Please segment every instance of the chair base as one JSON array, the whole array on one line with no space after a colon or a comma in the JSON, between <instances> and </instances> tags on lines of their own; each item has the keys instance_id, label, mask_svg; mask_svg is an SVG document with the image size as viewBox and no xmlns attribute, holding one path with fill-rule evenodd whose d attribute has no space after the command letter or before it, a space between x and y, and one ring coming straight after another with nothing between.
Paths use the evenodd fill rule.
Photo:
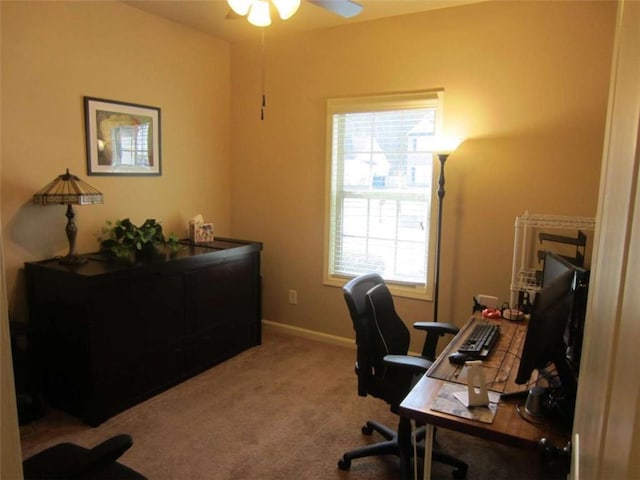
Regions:
<instances>
[{"instance_id":1,"label":"chair base","mask_svg":"<svg viewBox=\"0 0 640 480\"><path fill-rule=\"evenodd\" d=\"M349 470L352 460L371 456L388 455L395 455L400 456L401 452L397 432L380 423L372 421L368 421L362 428L362 433L366 435L371 435L375 431L382 435L387 441L360 447L345 453L342 458L338 463L338 467L342 470Z\"/></svg>"},{"instance_id":2,"label":"chair base","mask_svg":"<svg viewBox=\"0 0 640 480\"><path fill-rule=\"evenodd\" d=\"M350 470L352 460L366 457L384 455L392 455L399 456L401 460L402 478L409 478L410 474L408 473L411 469L411 462L401 445L397 431L393 430L386 426L374 421L368 421L362 428L362 433L366 435L370 435L375 431L382 435L386 441L360 447L350 451L346 452L338 462L338 467L342 470ZM466 463L452 456L437 450L432 451L432 460L449 465L453 467L452 476L456 479L462 479L466 478L468 467ZM422 441L425 436L425 430L423 427L416 430L416 442ZM424 445L417 445L416 449L419 457L424 458ZM401 419L398 429L407 428L407 425L403 425Z\"/></svg>"}]
</instances>

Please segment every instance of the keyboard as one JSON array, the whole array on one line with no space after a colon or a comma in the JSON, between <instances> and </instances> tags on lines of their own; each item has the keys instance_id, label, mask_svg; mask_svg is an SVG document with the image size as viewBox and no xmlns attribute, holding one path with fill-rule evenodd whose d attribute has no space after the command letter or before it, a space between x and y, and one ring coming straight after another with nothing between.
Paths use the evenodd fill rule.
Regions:
<instances>
[{"instance_id":1,"label":"keyboard","mask_svg":"<svg viewBox=\"0 0 640 480\"><path fill-rule=\"evenodd\" d=\"M500 326L492 324L478 324L473 327L473 329L463 344L459 347L458 352L465 353L469 355L483 358L487 356L498 339L500 332Z\"/></svg>"}]
</instances>

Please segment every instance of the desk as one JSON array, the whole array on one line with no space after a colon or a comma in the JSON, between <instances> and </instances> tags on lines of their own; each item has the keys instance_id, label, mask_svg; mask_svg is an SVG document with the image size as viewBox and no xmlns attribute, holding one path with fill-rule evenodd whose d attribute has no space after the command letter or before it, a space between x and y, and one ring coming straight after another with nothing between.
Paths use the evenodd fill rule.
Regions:
<instances>
[{"instance_id":1,"label":"desk","mask_svg":"<svg viewBox=\"0 0 640 480\"><path fill-rule=\"evenodd\" d=\"M449 344L426 374L421 379L402 402L399 409L401 416L427 425L425 444L424 479L430 479L433 427L437 426L509 445L527 448L536 448L539 440L545 436L557 444L566 444L571 432L563 432L549 422L535 424L523 419L517 411L517 406L523 403L523 399L500 401L493 423L484 423L430 410L443 384L453 381L466 385L466 372L464 367L450 364L447 357L458 349L478 322L498 323L501 327L501 335L488 358L483 363L488 389L500 392L521 391L524 387L513 382L519 365L519 356L526 332L526 323L522 322L518 323L505 320L487 320L478 315L474 315Z\"/></svg>"}]
</instances>

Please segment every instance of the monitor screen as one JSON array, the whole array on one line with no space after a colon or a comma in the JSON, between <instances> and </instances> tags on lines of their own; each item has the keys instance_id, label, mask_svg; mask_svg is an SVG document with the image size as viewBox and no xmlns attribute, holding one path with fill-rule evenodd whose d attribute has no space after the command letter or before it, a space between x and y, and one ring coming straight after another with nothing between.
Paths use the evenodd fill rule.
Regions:
<instances>
[{"instance_id":1,"label":"monitor screen","mask_svg":"<svg viewBox=\"0 0 640 480\"><path fill-rule=\"evenodd\" d=\"M547 250L544 259L544 268L542 274L542 286L548 285L557 277L569 269L575 269L575 274L574 281L572 285L572 292L573 298L572 307L564 334L564 340L567 348L566 353L567 359L575 370L579 369L580 360L588 291L589 275L589 270L571 263L567 259Z\"/></svg>"},{"instance_id":2,"label":"monitor screen","mask_svg":"<svg viewBox=\"0 0 640 480\"><path fill-rule=\"evenodd\" d=\"M575 267L554 254L547 254L546 259L551 259L548 264L545 259L545 272L543 276L543 286L536 296L523 348L518 372L515 382L519 384L527 384L534 370L545 368L550 362L556 364L561 382L570 382L570 378L563 378L566 364L565 356L566 346L564 335L571 312L573 297L573 285L575 274Z\"/></svg>"},{"instance_id":3,"label":"monitor screen","mask_svg":"<svg viewBox=\"0 0 640 480\"><path fill-rule=\"evenodd\" d=\"M555 253L550 251L546 251L544 259L542 278L542 285L543 287L552 283L557 278L568 270L575 270L576 267L566 259Z\"/></svg>"}]
</instances>

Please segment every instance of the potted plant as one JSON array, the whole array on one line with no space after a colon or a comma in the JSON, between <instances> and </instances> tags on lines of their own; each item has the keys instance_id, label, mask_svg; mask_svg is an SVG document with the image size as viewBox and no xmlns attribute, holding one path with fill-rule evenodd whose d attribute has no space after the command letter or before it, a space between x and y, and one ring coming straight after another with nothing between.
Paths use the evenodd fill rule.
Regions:
<instances>
[{"instance_id":1,"label":"potted plant","mask_svg":"<svg viewBox=\"0 0 640 480\"><path fill-rule=\"evenodd\" d=\"M159 247L167 245L172 252L178 251L181 247L175 234L170 234L168 238L165 238L161 224L154 219L146 219L142 225L138 226L133 223L128 217L114 222L108 221L102 229L102 236L98 238L102 250L109 251L116 255L119 258L133 260L137 257L144 256L148 257L153 255Z\"/></svg>"}]
</instances>

